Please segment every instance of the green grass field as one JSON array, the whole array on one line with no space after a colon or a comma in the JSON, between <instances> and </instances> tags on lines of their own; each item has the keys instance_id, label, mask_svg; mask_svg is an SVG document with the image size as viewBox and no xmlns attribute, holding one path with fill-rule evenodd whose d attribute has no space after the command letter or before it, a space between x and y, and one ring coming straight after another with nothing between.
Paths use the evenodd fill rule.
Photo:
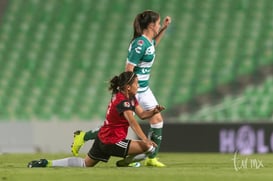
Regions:
<instances>
[{"instance_id":1,"label":"green grass field","mask_svg":"<svg viewBox=\"0 0 273 181\"><path fill-rule=\"evenodd\" d=\"M0 180L15 181L50 181L75 181L77 180L82 181L86 180L91 181L109 180L118 181L131 181L135 180L142 181L162 181L160 180L177 181L187 180L191 181L204 180L208 181L243 180L253 181L262 180L272 181L273 177L273 154L257 154L249 156L236 155L237 157L234 163L235 154L201 154L179 153L161 153L159 156L161 161L167 164L167 167L163 168L154 168L142 166L139 168L119 168L115 167L115 161L119 158L112 157L108 163L99 163L95 168L27 168L26 165L30 160L42 158L53 159L57 159L71 156L68 154L4 154L0 155Z\"/></svg>"}]
</instances>

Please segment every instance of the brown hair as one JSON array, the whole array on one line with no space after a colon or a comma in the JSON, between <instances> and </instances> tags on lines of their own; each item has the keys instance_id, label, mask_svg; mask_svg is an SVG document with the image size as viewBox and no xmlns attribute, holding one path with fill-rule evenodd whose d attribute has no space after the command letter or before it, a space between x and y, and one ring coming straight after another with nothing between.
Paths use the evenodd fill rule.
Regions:
<instances>
[{"instance_id":1,"label":"brown hair","mask_svg":"<svg viewBox=\"0 0 273 181\"><path fill-rule=\"evenodd\" d=\"M115 76L110 80L109 85L110 83L109 88L109 90L113 92L111 93L114 94L118 92L119 91L124 89L126 85L132 85L132 84L134 80L137 76L135 73L130 71L125 71L127 72L122 72L119 76Z\"/></svg>"},{"instance_id":2,"label":"brown hair","mask_svg":"<svg viewBox=\"0 0 273 181\"><path fill-rule=\"evenodd\" d=\"M154 23L158 20L160 16L159 13L149 10L147 10L143 12L138 14L135 18L133 25L134 30L134 34L132 40L130 41L132 41L136 38L142 35L144 29L148 29L147 28L150 23Z\"/></svg>"}]
</instances>

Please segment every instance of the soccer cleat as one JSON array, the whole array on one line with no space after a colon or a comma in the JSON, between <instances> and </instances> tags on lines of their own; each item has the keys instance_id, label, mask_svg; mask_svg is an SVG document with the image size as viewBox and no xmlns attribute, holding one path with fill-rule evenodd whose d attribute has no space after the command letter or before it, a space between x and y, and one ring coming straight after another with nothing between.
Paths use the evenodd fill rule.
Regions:
<instances>
[{"instance_id":1,"label":"soccer cleat","mask_svg":"<svg viewBox=\"0 0 273 181\"><path fill-rule=\"evenodd\" d=\"M135 162L131 163L127 166L129 167L133 167L137 168L141 166L140 162Z\"/></svg>"},{"instance_id":2,"label":"soccer cleat","mask_svg":"<svg viewBox=\"0 0 273 181\"><path fill-rule=\"evenodd\" d=\"M146 158L144 162L145 167L146 166L161 167L165 167L166 165L160 162L159 162L157 158Z\"/></svg>"},{"instance_id":3,"label":"soccer cleat","mask_svg":"<svg viewBox=\"0 0 273 181\"><path fill-rule=\"evenodd\" d=\"M135 167L136 168L141 166L140 162L135 162L129 163L129 164L124 162L124 160L120 160L116 162L116 166L119 167Z\"/></svg>"},{"instance_id":4,"label":"soccer cleat","mask_svg":"<svg viewBox=\"0 0 273 181\"><path fill-rule=\"evenodd\" d=\"M47 167L48 163L48 160L44 159L39 159L41 160L34 160L28 163L27 167L31 168L36 167Z\"/></svg>"},{"instance_id":5,"label":"soccer cleat","mask_svg":"<svg viewBox=\"0 0 273 181\"><path fill-rule=\"evenodd\" d=\"M78 130L74 132L74 138L73 142L71 146L71 151L74 156L78 156L79 151L82 146L85 142L84 140L85 132L81 131L82 130Z\"/></svg>"}]
</instances>

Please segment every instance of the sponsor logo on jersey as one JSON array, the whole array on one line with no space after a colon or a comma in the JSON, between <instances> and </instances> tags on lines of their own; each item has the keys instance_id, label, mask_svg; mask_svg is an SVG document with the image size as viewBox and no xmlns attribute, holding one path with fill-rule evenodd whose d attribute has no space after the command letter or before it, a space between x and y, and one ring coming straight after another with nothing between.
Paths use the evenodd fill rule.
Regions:
<instances>
[{"instance_id":1,"label":"sponsor logo on jersey","mask_svg":"<svg viewBox=\"0 0 273 181\"><path fill-rule=\"evenodd\" d=\"M140 54L141 52L141 50L142 48L138 46L139 47L135 48L136 53Z\"/></svg>"},{"instance_id":2,"label":"sponsor logo on jersey","mask_svg":"<svg viewBox=\"0 0 273 181\"><path fill-rule=\"evenodd\" d=\"M126 101L125 103L124 101L124 107L130 108L128 107L130 107L130 103Z\"/></svg>"},{"instance_id":3,"label":"sponsor logo on jersey","mask_svg":"<svg viewBox=\"0 0 273 181\"><path fill-rule=\"evenodd\" d=\"M144 74L150 73L150 69L144 68L140 71Z\"/></svg>"}]
</instances>

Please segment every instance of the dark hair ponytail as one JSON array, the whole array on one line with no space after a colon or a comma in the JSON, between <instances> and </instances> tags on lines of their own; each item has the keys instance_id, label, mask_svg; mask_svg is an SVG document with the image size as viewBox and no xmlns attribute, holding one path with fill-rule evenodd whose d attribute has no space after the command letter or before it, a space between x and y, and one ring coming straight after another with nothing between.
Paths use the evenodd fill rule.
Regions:
<instances>
[{"instance_id":1,"label":"dark hair ponytail","mask_svg":"<svg viewBox=\"0 0 273 181\"><path fill-rule=\"evenodd\" d=\"M148 29L147 28L150 23L154 23L158 20L160 16L159 13L149 10L147 10L143 12L138 14L135 18L133 25L134 32L133 37L131 41L132 41L136 38L142 35L144 29Z\"/></svg>"},{"instance_id":2,"label":"dark hair ponytail","mask_svg":"<svg viewBox=\"0 0 273 181\"><path fill-rule=\"evenodd\" d=\"M137 76L134 72L128 71L124 72L122 72L119 76L115 76L110 80L109 85L110 83L109 88L109 90L112 91L112 94L115 94L121 90L125 90L124 89L126 85L130 85L132 84L134 80Z\"/></svg>"},{"instance_id":3,"label":"dark hair ponytail","mask_svg":"<svg viewBox=\"0 0 273 181\"><path fill-rule=\"evenodd\" d=\"M141 14L138 14L135 19L133 24L134 30L134 34L132 40L142 35L143 29L141 29L140 21L141 17Z\"/></svg>"},{"instance_id":4,"label":"dark hair ponytail","mask_svg":"<svg viewBox=\"0 0 273 181\"><path fill-rule=\"evenodd\" d=\"M118 86L119 88L119 77L118 76L114 76L110 81L109 84L110 82L109 89L111 92L111 89L113 94L118 92L119 91Z\"/></svg>"}]
</instances>

